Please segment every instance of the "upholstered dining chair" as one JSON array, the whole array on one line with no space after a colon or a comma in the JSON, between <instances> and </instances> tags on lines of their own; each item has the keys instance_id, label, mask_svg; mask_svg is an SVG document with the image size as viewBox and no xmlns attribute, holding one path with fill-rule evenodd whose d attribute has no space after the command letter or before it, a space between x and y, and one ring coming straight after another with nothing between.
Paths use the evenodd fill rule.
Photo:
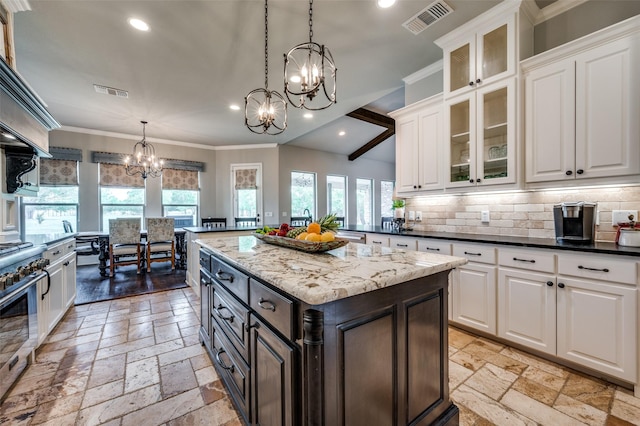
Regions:
<instances>
[{"instance_id":1,"label":"upholstered dining chair","mask_svg":"<svg viewBox=\"0 0 640 426\"><path fill-rule=\"evenodd\" d=\"M208 217L210 218L201 218L201 226L204 227L227 227L226 222L227 222L226 218L214 218Z\"/></svg>"},{"instance_id":2,"label":"upholstered dining chair","mask_svg":"<svg viewBox=\"0 0 640 426\"><path fill-rule=\"evenodd\" d=\"M116 266L137 264L137 274L141 272L142 251L140 239L140 218L120 218L118 219L109 219L109 249L110 271L110 277L113 277Z\"/></svg>"},{"instance_id":3,"label":"upholstered dining chair","mask_svg":"<svg viewBox=\"0 0 640 426\"><path fill-rule=\"evenodd\" d=\"M146 254L147 272L151 272L151 262L171 262L171 270L175 270L175 224L173 218L147 218L147 231Z\"/></svg>"},{"instance_id":4,"label":"upholstered dining chair","mask_svg":"<svg viewBox=\"0 0 640 426\"><path fill-rule=\"evenodd\" d=\"M310 222L309 217L307 216L299 216L301 217L296 216L292 216L291 218L290 216L290 225L293 226L307 226Z\"/></svg>"},{"instance_id":5,"label":"upholstered dining chair","mask_svg":"<svg viewBox=\"0 0 640 426\"><path fill-rule=\"evenodd\" d=\"M235 226L238 227L245 227L256 226L257 224L257 218L253 217L254 218L235 218Z\"/></svg>"},{"instance_id":6,"label":"upholstered dining chair","mask_svg":"<svg viewBox=\"0 0 640 426\"><path fill-rule=\"evenodd\" d=\"M64 231L66 233L73 233L73 228L71 224L68 220L62 220Z\"/></svg>"}]
</instances>

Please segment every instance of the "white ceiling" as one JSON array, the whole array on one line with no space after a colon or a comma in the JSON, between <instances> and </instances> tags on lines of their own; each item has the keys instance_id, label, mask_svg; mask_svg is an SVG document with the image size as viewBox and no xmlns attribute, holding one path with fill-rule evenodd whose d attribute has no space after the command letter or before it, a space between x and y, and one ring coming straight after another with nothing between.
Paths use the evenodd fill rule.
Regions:
<instances>
[{"instance_id":1,"label":"white ceiling","mask_svg":"<svg viewBox=\"0 0 640 426\"><path fill-rule=\"evenodd\" d=\"M289 107L288 129L279 136L255 135L245 128L243 112L228 109L232 102L244 107L244 97L250 90L264 87L264 4L262 0L154 0L132 1L98 0L30 0L31 10L15 14L15 40L17 69L45 102L53 116L65 127L141 136L140 120L147 120L147 138L214 146L284 143L348 155L385 130L344 115L362 106L384 113L404 106L403 78L441 59L442 51L432 41L497 4L499 0L446 0L455 11L416 36L403 27L403 23L433 1L399 0L391 9L379 9L373 0L338 1L318 0L314 2L313 41L324 44L331 50L337 66L337 103L326 110L315 112L311 120L302 117L304 111ZM269 88L282 93L283 54L295 45L308 40L308 2L303 0L270 0L269 5ZM390 138L362 157L394 162L394 138ZM95 93L93 83L129 91L129 99ZM134 30L126 21L134 16L145 20L151 28L147 34ZM338 130L345 130L345 136L338 136Z\"/></svg>"}]
</instances>

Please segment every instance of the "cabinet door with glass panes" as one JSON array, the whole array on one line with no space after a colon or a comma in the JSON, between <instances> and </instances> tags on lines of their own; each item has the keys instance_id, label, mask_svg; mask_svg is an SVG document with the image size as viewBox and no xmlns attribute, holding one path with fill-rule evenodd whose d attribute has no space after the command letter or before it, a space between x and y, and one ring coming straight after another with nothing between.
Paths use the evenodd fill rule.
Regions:
<instances>
[{"instance_id":1,"label":"cabinet door with glass panes","mask_svg":"<svg viewBox=\"0 0 640 426\"><path fill-rule=\"evenodd\" d=\"M446 130L445 137L448 143L447 158L446 186L450 188L512 183L516 182L515 149L515 79L508 79L447 101L445 110Z\"/></svg>"},{"instance_id":2,"label":"cabinet door with glass panes","mask_svg":"<svg viewBox=\"0 0 640 426\"><path fill-rule=\"evenodd\" d=\"M510 15L489 26L487 30L479 31L462 40L451 41L451 45L443 46L445 62L444 67L444 79L445 97L455 96L487 85L507 76L515 74L516 70L515 21L515 15Z\"/></svg>"}]
</instances>

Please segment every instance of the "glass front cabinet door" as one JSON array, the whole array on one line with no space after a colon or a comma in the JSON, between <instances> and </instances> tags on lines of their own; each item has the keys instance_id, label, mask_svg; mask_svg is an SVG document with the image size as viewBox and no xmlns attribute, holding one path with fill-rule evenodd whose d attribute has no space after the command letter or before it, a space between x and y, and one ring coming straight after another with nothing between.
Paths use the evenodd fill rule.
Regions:
<instances>
[{"instance_id":1,"label":"glass front cabinet door","mask_svg":"<svg viewBox=\"0 0 640 426\"><path fill-rule=\"evenodd\" d=\"M445 61L444 68L445 72L444 79L445 95L449 97L458 95L489 84L509 75L514 74L516 70L515 49L515 14L510 16L491 26L485 31L479 31L463 41L453 42L450 47L443 47Z\"/></svg>"},{"instance_id":2,"label":"glass front cabinet door","mask_svg":"<svg viewBox=\"0 0 640 426\"><path fill-rule=\"evenodd\" d=\"M515 168L515 78L503 81L451 99L446 102L445 119L448 123L445 137L448 142L447 159L448 165L446 187L463 187L512 183L516 181Z\"/></svg>"}]
</instances>

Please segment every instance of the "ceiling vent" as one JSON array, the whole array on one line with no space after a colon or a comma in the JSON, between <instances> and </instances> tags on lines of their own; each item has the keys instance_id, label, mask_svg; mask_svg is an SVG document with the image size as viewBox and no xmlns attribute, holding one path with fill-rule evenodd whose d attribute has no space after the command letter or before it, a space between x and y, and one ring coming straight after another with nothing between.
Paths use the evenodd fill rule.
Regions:
<instances>
[{"instance_id":1,"label":"ceiling vent","mask_svg":"<svg viewBox=\"0 0 640 426\"><path fill-rule=\"evenodd\" d=\"M100 85L94 84L94 88L97 93L115 96L123 98L128 99L128 91L127 91L120 89L113 88Z\"/></svg>"},{"instance_id":2,"label":"ceiling vent","mask_svg":"<svg viewBox=\"0 0 640 426\"><path fill-rule=\"evenodd\" d=\"M437 0L415 15L404 23L402 25L415 35L419 34L429 26L453 12L453 9L445 2L441 0Z\"/></svg>"}]
</instances>

